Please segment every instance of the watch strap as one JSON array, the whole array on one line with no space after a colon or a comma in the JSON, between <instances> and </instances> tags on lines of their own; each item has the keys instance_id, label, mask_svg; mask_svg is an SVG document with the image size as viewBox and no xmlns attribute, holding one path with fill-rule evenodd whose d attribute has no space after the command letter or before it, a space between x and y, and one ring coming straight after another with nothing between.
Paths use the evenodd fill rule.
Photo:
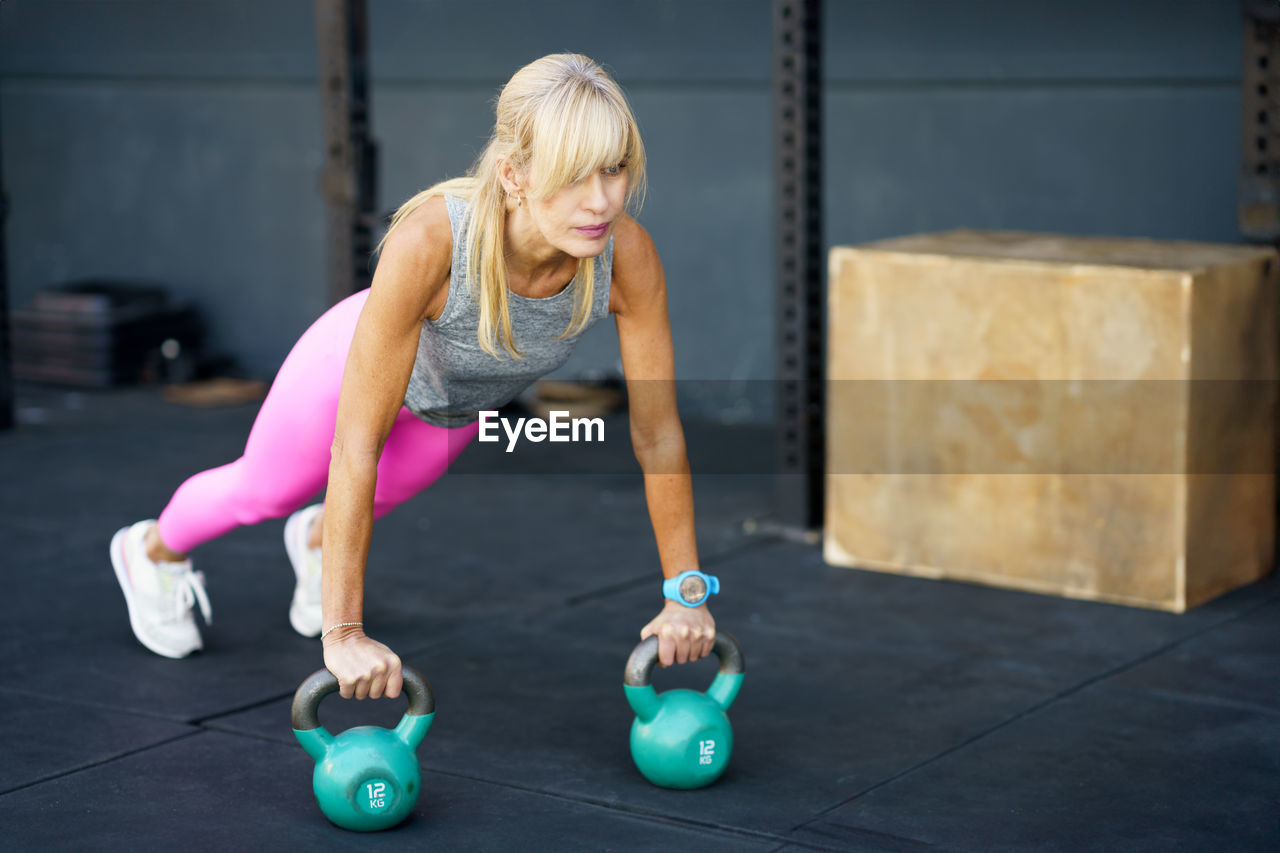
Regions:
<instances>
[{"instance_id":1,"label":"watch strap","mask_svg":"<svg viewBox=\"0 0 1280 853\"><path fill-rule=\"evenodd\" d=\"M697 570L687 570L673 578L665 579L662 587L664 597L688 607L695 607L705 603L710 596L718 593L720 589L720 583L718 577L709 575ZM680 587L689 576L696 576L702 580L707 590L700 600L691 604L680 595Z\"/></svg>"}]
</instances>

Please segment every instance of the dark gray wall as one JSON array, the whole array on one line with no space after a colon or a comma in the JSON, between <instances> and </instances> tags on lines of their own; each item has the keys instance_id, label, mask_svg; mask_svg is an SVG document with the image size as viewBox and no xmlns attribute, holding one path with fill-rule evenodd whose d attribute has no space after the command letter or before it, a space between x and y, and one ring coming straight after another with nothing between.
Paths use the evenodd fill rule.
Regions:
<instances>
[{"instance_id":1,"label":"dark gray wall","mask_svg":"<svg viewBox=\"0 0 1280 853\"><path fill-rule=\"evenodd\" d=\"M6 117L4 154L14 213L10 220L12 302L18 306L41 284L84 275L155 278L196 301L210 321L216 344L231 350L255 371L269 376L309 319L323 309L322 209L317 189L321 125L309 2L110 2L19 1L0 4L0 92Z\"/></svg>"},{"instance_id":2,"label":"dark gray wall","mask_svg":"<svg viewBox=\"0 0 1280 853\"><path fill-rule=\"evenodd\" d=\"M963 226L1237 242L1235 199L1240 160L1240 61L1243 20L1235 0L1074 0L1002 0L839 2L828 3L828 242L845 243L905 233Z\"/></svg>"},{"instance_id":3,"label":"dark gray wall","mask_svg":"<svg viewBox=\"0 0 1280 853\"><path fill-rule=\"evenodd\" d=\"M1234 208L1239 156L1240 12L1229 0L953 0L827 0L824 24L827 81L826 242L830 245L959 226L1237 242ZM42 284L83 275L138 276L161 280L198 302L213 326L215 341L263 376L273 372L297 334L324 308L322 204L317 190L321 128L311 0L5 0L0 6L0 104L6 117L4 155L14 209L10 224L12 302L20 305ZM631 96L649 147L651 188L642 218L664 254L680 377L733 381L717 389L742 398L734 416L769 417L759 393L772 376L770 12L768 0L549 0L539 3L376 0L370 3L374 128L382 148L381 206L388 209L423 185L464 170L485 138L497 89L514 68L546 52L586 52L611 67ZM592 331L567 372L616 364L612 325Z\"/></svg>"}]
</instances>

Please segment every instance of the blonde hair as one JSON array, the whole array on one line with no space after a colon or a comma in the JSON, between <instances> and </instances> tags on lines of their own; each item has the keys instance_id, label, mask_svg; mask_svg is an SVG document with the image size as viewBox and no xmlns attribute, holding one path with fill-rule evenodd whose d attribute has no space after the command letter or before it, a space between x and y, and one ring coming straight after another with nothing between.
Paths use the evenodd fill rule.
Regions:
<instances>
[{"instance_id":1,"label":"blonde hair","mask_svg":"<svg viewBox=\"0 0 1280 853\"><path fill-rule=\"evenodd\" d=\"M414 195L395 212L379 250L403 220L433 196L450 195L470 201L471 219L465 250L473 295L478 287L479 318L478 341L483 350L496 358L500 347L514 358L522 358L513 338L508 303L504 247L506 195L499 178L501 162L505 160L526 176L528 198L545 198L607 166L626 163L628 176L627 204L639 207L645 188L645 153L637 125L621 88L596 62L579 54L555 54L540 58L517 71L502 89L497 100L495 125L488 143L465 177L446 180ZM595 288L595 258L579 259L572 317L561 339L582 332L590 318Z\"/></svg>"}]
</instances>

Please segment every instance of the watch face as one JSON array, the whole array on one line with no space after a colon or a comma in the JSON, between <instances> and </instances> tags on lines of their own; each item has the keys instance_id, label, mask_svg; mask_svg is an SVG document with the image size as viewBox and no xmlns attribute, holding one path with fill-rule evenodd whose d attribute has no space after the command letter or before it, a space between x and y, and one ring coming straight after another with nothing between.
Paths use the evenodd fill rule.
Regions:
<instances>
[{"instance_id":1,"label":"watch face","mask_svg":"<svg viewBox=\"0 0 1280 853\"><path fill-rule=\"evenodd\" d=\"M679 591L680 596L685 602L692 603L698 602L706 596L707 592L707 585L703 578L696 576L689 576L680 584Z\"/></svg>"}]
</instances>

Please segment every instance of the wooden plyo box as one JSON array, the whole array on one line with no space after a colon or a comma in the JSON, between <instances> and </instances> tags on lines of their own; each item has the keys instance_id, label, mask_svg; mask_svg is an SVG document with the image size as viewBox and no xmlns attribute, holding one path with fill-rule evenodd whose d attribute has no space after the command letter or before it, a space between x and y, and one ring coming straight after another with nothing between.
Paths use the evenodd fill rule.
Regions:
<instances>
[{"instance_id":1,"label":"wooden plyo box","mask_svg":"<svg viewBox=\"0 0 1280 853\"><path fill-rule=\"evenodd\" d=\"M1271 249L1202 244L957 231L833 249L830 254L825 559L837 565L964 581L1179 612L1268 574L1275 560L1280 261Z\"/></svg>"}]
</instances>

